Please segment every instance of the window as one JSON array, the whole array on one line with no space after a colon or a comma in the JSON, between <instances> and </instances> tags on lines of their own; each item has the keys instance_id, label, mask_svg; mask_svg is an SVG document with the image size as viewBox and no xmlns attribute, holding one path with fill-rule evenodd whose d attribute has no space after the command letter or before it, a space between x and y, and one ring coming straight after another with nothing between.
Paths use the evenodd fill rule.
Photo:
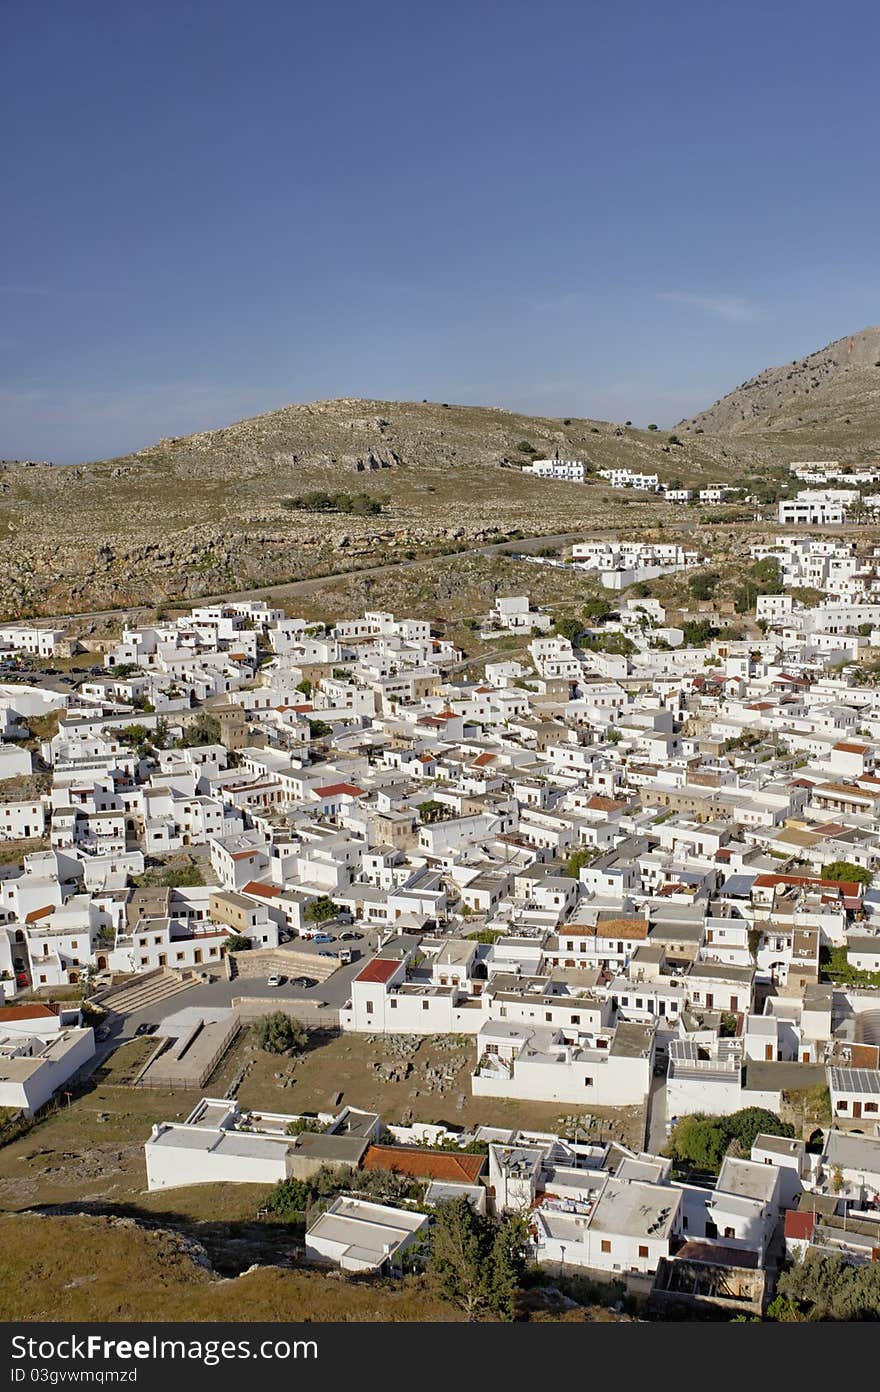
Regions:
<instances>
[{"instance_id":1,"label":"window","mask_svg":"<svg viewBox=\"0 0 880 1392\"><path fill-rule=\"evenodd\" d=\"M601 1242L601 1251L604 1253L610 1253L612 1249L610 1240L603 1239Z\"/></svg>"},{"instance_id":2,"label":"window","mask_svg":"<svg viewBox=\"0 0 880 1392\"><path fill-rule=\"evenodd\" d=\"M727 1226L724 1230L724 1236L727 1238L736 1238L735 1229L731 1226Z\"/></svg>"},{"instance_id":3,"label":"window","mask_svg":"<svg viewBox=\"0 0 880 1392\"><path fill-rule=\"evenodd\" d=\"M647 1245L639 1245L638 1254L640 1258L647 1258L649 1255L649 1249Z\"/></svg>"},{"instance_id":4,"label":"window","mask_svg":"<svg viewBox=\"0 0 880 1392\"><path fill-rule=\"evenodd\" d=\"M429 1008L430 1002L425 999L422 1003L422 1010L428 1010Z\"/></svg>"},{"instance_id":5,"label":"window","mask_svg":"<svg viewBox=\"0 0 880 1392\"><path fill-rule=\"evenodd\" d=\"M397 1000L391 999L389 1003L391 1009L396 1009L398 1005Z\"/></svg>"},{"instance_id":6,"label":"window","mask_svg":"<svg viewBox=\"0 0 880 1392\"><path fill-rule=\"evenodd\" d=\"M585 1077L584 1081L584 1085L587 1087L593 1086L594 1080L592 1077Z\"/></svg>"},{"instance_id":7,"label":"window","mask_svg":"<svg viewBox=\"0 0 880 1392\"><path fill-rule=\"evenodd\" d=\"M374 1012L374 1007L373 1002L369 1001L366 1004L366 1013L371 1016Z\"/></svg>"},{"instance_id":8,"label":"window","mask_svg":"<svg viewBox=\"0 0 880 1392\"><path fill-rule=\"evenodd\" d=\"M579 1024L581 1021L581 1015L572 1015L570 1018L570 1024Z\"/></svg>"},{"instance_id":9,"label":"window","mask_svg":"<svg viewBox=\"0 0 880 1392\"><path fill-rule=\"evenodd\" d=\"M550 1022L552 1021L552 1011L545 1011L545 1021Z\"/></svg>"}]
</instances>

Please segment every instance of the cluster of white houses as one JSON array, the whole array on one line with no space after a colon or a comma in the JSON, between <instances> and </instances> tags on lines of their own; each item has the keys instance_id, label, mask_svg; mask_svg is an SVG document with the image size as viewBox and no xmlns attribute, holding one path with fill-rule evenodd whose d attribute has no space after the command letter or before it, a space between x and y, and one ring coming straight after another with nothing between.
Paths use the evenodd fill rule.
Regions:
<instances>
[{"instance_id":1,"label":"cluster of white houses","mask_svg":"<svg viewBox=\"0 0 880 1392\"><path fill-rule=\"evenodd\" d=\"M150 1190L195 1184L244 1183L269 1185L339 1172L339 1193L311 1217L304 1242L308 1259L355 1273L393 1273L405 1268L437 1205L456 1198L467 1199L480 1213L521 1215L535 1261L636 1282L662 1305L686 1284L691 1303L714 1303L720 1292L724 1309L763 1309L769 1291L766 1277L783 1243L791 1256L811 1250L861 1264L874 1260L880 1216L880 1138L830 1128L819 1145L808 1146L804 1139L757 1132L747 1155L728 1154L713 1180L696 1183L676 1177L671 1160L652 1151L575 1135L481 1125L468 1131L452 1131L444 1124L397 1124L348 1106L337 1114L295 1116L244 1109L238 1102L205 1097L184 1121L155 1124L144 1148ZM388 1202L382 1182L391 1194L402 1177L420 1197Z\"/></svg>"},{"instance_id":2,"label":"cluster of white houses","mask_svg":"<svg viewBox=\"0 0 880 1392\"><path fill-rule=\"evenodd\" d=\"M786 585L821 589L824 602L807 608L784 593L759 600L763 636L688 646L654 598L623 599L594 631L627 636L626 655L551 635L552 617L521 596L498 597L489 626L532 635L524 656L487 661L477 681L453 676L463 654L428 621L374 611L329 625L310 624L258 602L202 606L176 620L125 629L100 673L66 696L15 684L0 688L0 754L16 778L32 779L27 722L55 711L58 730L40 742L42 790L0 801L0 840L42 839L39 848L0 867L0 1103L33 1112L91 1056L95 1041L74 1012L14 1004L23 993L73 986L94 975L197 971L221 963L231 936L273 951L299 935L310 903L328 896L357 923L380 930L383 946L352 972L337 1023L354 1034L461 1035L471 1050L472 1096L640 1112L646 1141L632 1152L551 1136L482 1131L489 1169L463 1179L476 1202L529 1209L536 1247L547 1260L656 1275L683 1252L695 1267L723 1249L726 1262L760 1268L781 1222L793 1242L853 1246L854 1220L874 1233L880 1092L880 892L871 886L880 862L880 690L861 679L855 664L879 620L873 566L847 545L784 539L755 552L777 557ZM354 1116L307 1142L289 1136L286 1118L243 1119L229 1104L209 1102L197 1122L161 1127L148 1144L150 1184L168 1185L176 1174L275 1181L334 1150L358 1167L382 1131ZM757 1153L728 1157L713 1187L678 1184L659 1154L670 1120L694 1111L726 1116L751 1105L797 1120L794 1141L760 1138ZM368 1213L356 1192L320 1218L312 1251L358 1269L382 1267L416 1231L402 1219ZM174 889L136 886L149 860L201 846L204 884ZM826 1095L831 1121L818 1152L806 1147L816 1097ZM692 552L656 546L655 565L690 566ZM808 1234L800 1194L822 1197ZM584 543L579 559L607 560L606 543ZM621 563L649 560L614 542Z\"/></svg>"},{"instance_id":3,"label":"cluster of white houses","mask_svg":"<svg viewBox=\"0 0 880 1392\"><path fill-rule=\"evenodd\" d=\"M703 504L719 504L743 490L720 484L710 485L695 489L663 484L656 473L645 473L625 467L597 469L594 477L604 480L614 489L629 489L657 494L672 504L696 502ZM530 464L523 467L523 472L537 477L565 482L584 483L594 472L591 466L581 459L563 459L556 457L548 459L536 459Z\"/></svg>"}]
</instances>

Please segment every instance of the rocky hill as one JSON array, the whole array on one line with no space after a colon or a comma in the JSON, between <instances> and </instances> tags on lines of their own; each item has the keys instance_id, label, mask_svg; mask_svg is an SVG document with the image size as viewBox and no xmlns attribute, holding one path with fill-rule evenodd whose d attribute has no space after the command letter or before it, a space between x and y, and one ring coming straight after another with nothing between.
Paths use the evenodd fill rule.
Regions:
<instances>
[{"instance_id":1,"label":"rocky hill","mask_svg":"<svg viewBox=\"0 0 880 1392\"><path fill-rule=\"evenodd\" d=\"M678 423L678 433L692 435L700 431L715 436L740 437L788 434L847 451L856 445L867 451L880 451L880 327L872 327L846 338L839 339L813 354L783 366L766 369L701 413Z\"/></svg>"},{"instance_id":2,"label":"rocky hill","mask_svg":"<svg viewBox=\"0 0 880 1392\"><path fill-rule=\"evenodd\" d=\"M537 417L485 407L345 399L294 405L212 431L171 439L121 458L62 468L42 463L0 463L0 618L66 614L205 597L432 555L516 531L532 537L622 525L628 530L669 518L667 507L647 494L613 491L597 476L602 468L626 467L684 485L742 481L785 468L794 459L830 457L853 463L880 456L880 328L866 330L786 368L769 369L703 413L666 432L586 419ZM544 481L522 473L524 463L554 454L585 459L591 473L586 486ZM368 495L348 512L292 506L293 501L313 492Z\"/></svg>"},{"instance_id":3,"label":"rocky hill","mask_svg":"<svg viewBox=\"0 0 880 1392\"><path fill-rule=\"evenodd\" d=\"M0 533L9 543L0 549L0 615L58 614L207 596L428 554L516 530L535 536L656 518L659 504L648 496L614 493L596 476L599 468L620 465L670 478L716 479L723 470L724 443L704 437L677 444L666 434L597 421L535 417L485 408L345 399L289 407L214 431L169 439L127 457L65 468L10 464L0 470ZM588 486L550 482L522 474L523 463L558 452L561 457L582 457L595 471ZM368 495L379 510L349 513L291 509L286 503L315 491Z\"/></svg>"}]
</instances>

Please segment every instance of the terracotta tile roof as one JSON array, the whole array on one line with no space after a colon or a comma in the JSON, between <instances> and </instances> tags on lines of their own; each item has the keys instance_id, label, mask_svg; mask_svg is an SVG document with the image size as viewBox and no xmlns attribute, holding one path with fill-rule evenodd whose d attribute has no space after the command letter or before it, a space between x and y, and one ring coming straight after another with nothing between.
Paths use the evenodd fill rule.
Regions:
<instances>
[{"instance_id":1,"label":"terracotta tile roof","mask_svg":"<svg viewBox=\"0 0 880 1392\"><path fill-rule=\"evenodd\" d=\"M781 885L796 886L816 886L825 889L832 889L846 897L858 898L861 893L861 886L855 882L834 881L822 878L764 873L757 876L752 887L772 888Z\"/></svg>"},{"instance_id":2,"label":"terracotta tile roof","mask_svg":"<svg viewBox=\"0 0 880 1392\"><path fill-rule=\"evenodd\" d=\"M859 754L864 754L868 752L869 746L863 744L859 744L847 742L838 742L833 747L834 750L838 750L844 752Z\"/></svg>"},{"instance_id":3,"label":"terracotta tile roof","mask_svg":"<svg viewBox=\"0 0 880 1392\"><path fill-rule=\"evenodd\" d=\"M281 891L279 887L274 885L269 885L262 882L250 881L242 887L242 893L261 896L262 897L273 898L279 895Z\"/></svg>"},{"instance_id":4,"label":"terracotta tile roof","mask_svg":"<svg viewBox=\"0 0 880 1392\"><path fill-rule=\"evenodd\" d=\"M586 808L592 810L613 811L623 809L628 804L624 801L605 796L596 794L591 797L585 804Z\"/></svg>"},{"instance_id":5,"label":"terracotta tile roof","mask_svg":"<svg viewBox=\"0 0 880 1392\"><path fill-rule=\"evenodd\" d=\"M810 1240L817 1220L813 1212L789 1209L785 1211L784 1232L785 1237L797 1240Z\"/></svg>"},{"instance_id":6,"label":"terracotta tile roof","mask_svg":"<svg viewBox=\"0 0 880 1392\"><path fill-rule=\"evenodd\" d=\"M47 1004L28 1004L30 1005L13 1006L0 1008L0 1023L24 1020L53 1019L58 1015L57 1007Z\"/></svg>"},{"instance_id":7,"label":"terracotta tile roof","mask_svg":"<svg viewBox=\"0 0 880 1392\"><path fill-rule=\"evenodd\" d=\"M231 859L236 862L250 857L259 851L263 851L264 847L254 847L253 849L236 852L231 853Z\"/></svg>"},{"instance_id":8,"label":"terracotta tile roof","mask_svg":"<svg viewBox=\"0 0 880 1392\"><path fill-rule=\"evenodd\" d=\"M495 760L497 756L493 753L488 752L484 752L477 757L473 762L473 767L484 767Z\"/></svg>"},{"instance_id":9,"label":"terracotta tile roof","mask_svg":"<svg viewBox=\"0 0 880 1392\"><path fill-rule=\"evenodd\" d=\"M25 916L25 923L32 923L51 915L54 911L55 906L51 904L31 911Z\"/></svg>"},{"instance_id":10,"label":"terracotta tile roof","mask_svg":"<svg viewBox=\"0 0 880 1392\"><path fill-rule=\"evenodd\" d=\"M638 939L647 938L649 925L647 920L629 917L618 917L598 922L596 926L596 935L604 937L615 937L621 939Z\"/></svg>"},{"instance_id":11,"label":"terracotta tile roof","mask_svg":"<svg viewBox=\"0 0 880 1392\"><path fill-rule=\"evenodd\" d=\"M388 1170L416 1178L472 1184L476 1183L486 1164L486 1156L476 1154L436 1151L407 1147L371 1145L363 1157L362 1168L369 1170Z\"/></svg>"},{"instance_id":12,"label":"terracotta tile roof","mask_svg":"<svg viewBox=\"0 0 880 1392\"><path fill-rule=\"evenodd\" d=\"M355 980L360 982L386 984L401 965L397 960L381 958L376 958L361 969Z\"/></svg>"},{"instance_id":13,"label":"terracotta tile roof","mask_svg":"<svg viewBox=\"0 0 880 1392\"><path fill-rule=\"evenodd\" d=\"M318 787L313 790L319 797L323 797L339 795L347 795L353 797L360 797L365 795L365 790L349 783L340 783L336 784Z\"/></svg>"}]
</instances>

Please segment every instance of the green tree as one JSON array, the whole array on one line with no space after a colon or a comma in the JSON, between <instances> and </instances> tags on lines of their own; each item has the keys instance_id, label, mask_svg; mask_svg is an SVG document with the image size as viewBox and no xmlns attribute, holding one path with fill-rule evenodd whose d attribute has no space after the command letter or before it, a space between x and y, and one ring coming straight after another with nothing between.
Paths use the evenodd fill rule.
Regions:
<instances>
[{"instance_id":1,"label":"green tree","mask_svg":"<svg viewBox=\"0 0 880 1392\"><path fill-rule=\"evenodd\" d=\"M597 596L588 600L584 607L584 619L588 624L599 623L605 620L613 611L613 606L608 600L601 596Z\"/></svg>"},{"instance_id":2,"label":"green tree","mask_svg":"<svg viewBox=\"0 0 880 1392\"><path fill-rule=\"evenodd\" d=\"M232 953L250 950L252 947L251 939L243 935L234 934L227 938L224 945L225 949L228 953Z\"/></svg>"},{"instance_id":3,"label":"green tree","mask_svg":"<svg viewBox=\"0 0 880 1392\"><path fill-rule=\"evenodd\" d=\"M307 700L311 698L313 688L310 679L304 679L296 685L295 689L305 695Z\"/></svg>"},{"instance_id":4,"label":"green tree","mask_svg":"<svg viewBox=\"0 0 880 1392\"><path fill-rule=\"evenodd\" d=\"M198 747L220 743L220 726L218 720L205 711L201 711L195 721L186 726L180 738L175 741L175 747L180 748Z\"/></svg>"},{"instance_id":5,"label":"green tree","mask_svg":"<svg viewBox=\"0 0 880 1392\"><path fill-rule=\"evenodd\" d=\"M430 799L418 804L417 808L421 822L426 825L431 825L448 818L454 815L454 809L449 805L434 799Z\"/></svg>"},{"instance_id":6,"label":"green tree","mask_svg":"<svg viewBox=\"0 0 880 1392\"><path fill-rule=\"evenodd\" d=\"M877 1320L880 1316L880 1263L874 1262L856 1266L835 1255L809 1252L779 1276L778 1295L793 1303L810 1319L850 1321Z\"/></svg>"},{"instance_id":7,"label":"green tree","mask_svg":"<svg viewBox=\"0 0 880 1392\"><path fill-rule=\"evenodd\" d=\"M701 1170L715 1172L719 1169L729 1142L729 1137L722 1118L707 1117L697 1113L682 1118L673 1129L665 1153L679 1163L684 1162Z\"/></svg>"},{"instance_id":8,"label":"green tree","mask_svg":"<svg viewBox=\"0 0 880 1392\"><path fill-rule=\"evenodd\" d=\"M769 586L767 592L774 592L781 588L782 580L779 562L776 557L768 556L754 562L751 568L751 573L759 584Z\"/></svg>"},{"instance_id":9,"label":"green tree","mask_svg":"<svg viewBox=\"0 0 880 1392\"><path fill-rule=\"evenodd\" d=\"M794 1128L769 1110L751 1106L725 1117L708 1116L697 1113L682 1118L672 1132L665 1153L678 1162L689 1164L700 1170L717 1172L729 1148L734 1147L738 1153L748 1155L757 1135L761 1133L789 1137L794 1135Z\"/></svg>"},{"instance_id":10,"label":"green tree","mask_svg":"<svg viewBox=\"0 0 880 1392\"><path fill-rule=\"evenodd\" d=\"M560 616L555 620L554 633L558 636L568 639L571 644L575 646L583 631L583 622L575 618Z\"/></svg>"},{"instance_id":11,"label":"green tree","mask_svg":"<svg viewBox=\"0 0 880 1392\"><path fill-rule=\"evenodd\" d=\"M714 594L720 579L719 572L711 570L704 570L691 575L688 581L688 588L692 597L700 601L710 600Z\"/></svg>"},{"instance_id":12,"label":"green tree","mask_svg":"<svg viewBox=\"0 0 880 1392\"><path fill-rule=\"evenodd\" d=\"M279 1054L302 1050L308 1041L308 1030L301 1022L279 1010L270 1013L256 1020L253 1026L254 1037L259 1047L268 1053Z\"/></svg>"},{"instance_id":13,"label":"green tree","mask_svg":"<svg viewBox=\"0 0 880 1392\"><path fill-rule=\"evenodd\" d=\"M690 647L703 647L714 637L717 631L710 621L704 619L685 622L682 627L685 646Z\"/></svg>"},{"instance_id":14,"label":"green tree","mask_svg":"<svg viewBox=\"0 0 880 1392\"><path fill-rule=\"evenodd\" d=\"M758 1107L749 1107L740 1110L723 1119L731 1139L737 1141L747 1156L758 1134L764 1134L783 1137L793 1137L795 1133L794 1128L791 1124L784 1122L775 1114L767 1109Z\"/></svg>"},{"instance_id":15,"label":"green tree","mask_svg":"<svg viewBox=\"0 0 880 1392\"><path fill-rule=\"evenodd\" d=\"M429 1285L440 1298L462 1310L471 1322L495 1316L508 1320L513 1317L515 1295L525 1275L528 1236L524 1220L511 1214L497 1219L480 1215L466 1197L459 1197L438 1205L428 1234L426 1270Z\"/></svg>"},{"instance_id":16,"label":"green tree","mask_svg":"<svg viewBox=\"0 0 880 1392\"><path fill-rule=\"evenodd\" d=\"M823 866L822 877L828 880L839 882L854 882L866 886L870 885L873 878L872 872L855 863L844 861L836 861Z\"/></svg>"},{"instance_id":17,"label":"green tree","mask_svg":"<svg viewBox=\"0 0 880 1392\"><path fill-rule=\"evenodd\" d=\"M597 849L590 847L582 847L572 852L566 861L563 873L570 878L577 879L582 868L590 864L597 854Z\"/></svg>"},{"instance_id":18,"label":"green tree","mask_svg":"<svg viewBox=\"0 0 880 1392\"><path fill-rule=\"evenodd\" d=\"M304 917L308 922L322 923L334 917L338 911L338 906L330 896L322 895L309 903L304 912Z\"/></svg>"}]
</instances>

